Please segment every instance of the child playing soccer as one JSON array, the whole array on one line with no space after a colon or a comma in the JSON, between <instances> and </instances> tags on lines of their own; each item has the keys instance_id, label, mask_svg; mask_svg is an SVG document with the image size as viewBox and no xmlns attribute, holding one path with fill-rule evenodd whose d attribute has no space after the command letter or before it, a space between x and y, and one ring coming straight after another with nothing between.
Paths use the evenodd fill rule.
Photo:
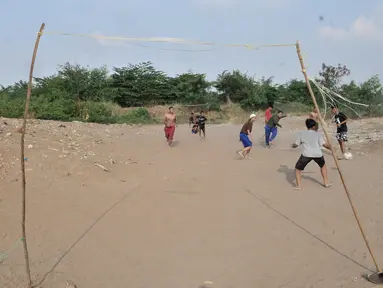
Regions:
<instances>
[{"instance_id":1,"label":"child playing soccer","mask_svg":"<svg viewBox=\"0 0 383 288\"><path fill-rule=\"evenodd\" d=\"M256 114L251 114L248 121L244 124L240 132L240 140L245 148L242 150L237 152L238 156L239 154L241 158L246 158L250 152L252 148L252 136L251 131L252 133L253 122L254 122L256 118Z\"/></svg>"},{"instance_id":2,"label":"child playing soccer","mask_svg":"<svg viewBox=\"0 0 383 288\"><path fill-rule=\"evenodd\" d=\"M292 146L293 148L302 147L302 153L295 166L296 186L295 190L301 190L301 173L310 162L314 161L320 168L324 183L323 186L327 188L332 185L328 182L327 170L324 157L321 148L322 146L328 149L331 149L330 145L326 143L321 134L316 131L317 123L314 119L307 119L305 123L306 123L307 130L300 133L297 138L296 142Z\"/></svg>"},{"instance_id":3,"label":"child playing soccer","mask_svg":"<svg viewBox=\"0 0 383 288\"><path fill-rule=\"evenodd\" d=\"M280 109L277 114L272 116L267 122L265 126L265 143L267 148L270 148L270 145L275 138L276 138L278 131L277 126L281 128L283 127L279 124L280 119L287 117Z\"/></svg>"}]
</instances>

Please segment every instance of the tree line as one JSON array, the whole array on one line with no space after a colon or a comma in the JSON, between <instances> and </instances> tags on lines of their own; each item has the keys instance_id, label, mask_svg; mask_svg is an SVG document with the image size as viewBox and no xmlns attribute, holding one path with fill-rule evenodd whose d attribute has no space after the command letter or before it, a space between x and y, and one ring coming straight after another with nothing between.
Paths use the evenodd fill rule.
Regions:
<instances>
[{"instance_id":1,"label":"tree line","mask_svg":"<svg viewBox=\"0 0 383 288\"><path fill-rule=\"evenodd\" d=\"M246 110L255 110L264 108L270 103L297 103L310 107L312 103L306 84L303 80L294 79L284 84L275 83L272 77L264 77L258 78L237 70L221 72L214 81L208 81L205 74L188 72L172 77L157 69L149 62L130 64L124 67L115 67L110 72L106 67L96 68L90 68L79 65L67 63L59 66L55 74L47 77L39 78L34 78L32 94L31 112L35 118L68 121L77 119L100 123L140 121L151 118L146 109L142 108L137 110L134 115L123 115L122 119L117 119L110 104L122 107L141 107L157 105L184 104L184 105L203 104L206 109L218 111L223 103L236 103ZM383 115L383 110L380 104L383 100L383 93L379 77L375 75L364 82L359 84L354 81L344 83L344 77L350 75L350 70L345 66L339 64L335 66L323 64L317 78L319 83L353 101L367 104L368 107L353 107L358 113L368 116L378 116ZM28 82L21 80L13 85L5 86L0 86L0 115L6 117L22 117ZM323 101L317 88L312 86L320 106Z\"/></svg>"}]
</instances>

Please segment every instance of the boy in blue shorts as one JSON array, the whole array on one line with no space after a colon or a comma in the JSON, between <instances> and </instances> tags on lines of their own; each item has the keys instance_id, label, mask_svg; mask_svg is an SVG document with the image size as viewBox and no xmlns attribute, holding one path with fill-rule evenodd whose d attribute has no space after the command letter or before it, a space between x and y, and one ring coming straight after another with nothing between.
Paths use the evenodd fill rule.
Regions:
<instances>
[{"instance_id":1,"label":"boy in blue shorts","mask_svg":"<svg viewBox=\"0 0 383 288\"><path fill-rule=\"evenodd\" d=\"M238 156L239 154L241 158L246 158L250 152L252 148L252 136L251 131L252 133L253 122L254 122L256 118L256 114L251 114L248 121L244 124L240 132L240 140L245 148L242 150L237 152Z\"/></svg>"}]
</instances>

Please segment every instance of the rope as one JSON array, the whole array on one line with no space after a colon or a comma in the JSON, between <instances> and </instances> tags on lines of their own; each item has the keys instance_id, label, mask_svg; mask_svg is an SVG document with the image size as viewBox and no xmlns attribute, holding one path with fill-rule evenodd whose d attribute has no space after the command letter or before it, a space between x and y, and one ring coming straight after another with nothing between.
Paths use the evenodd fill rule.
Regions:
<instances>
[{"instance_id":1,"label":"rope","mask_svg":"<svg viewBox=\"0 0 383 288\"><path fill-rule=\"evenodd\" d=\"M368 105L361 103L351 101L348 99L331 90L315 81L315 80L310 78L310 80L318 89L322 96L322 98L324 97L328 97L331 103L331 104L336 105L336 104L341 105L351 110L360 118L362 118L362 117L356 110L344 103L335 98L337 97L348 103L360 106L367 107L368 107Z\"/></svg>"},{"instance_id":2,"label":"rope","mask_svg":"<svg viewBox=\"0 0 383 288\"><path fill-rule=\"evenodd\" d=\"M51 35L70 36L90 38L108 40L128 41L133 42L144 42L167 43L184 44L201 45L214 46L235 47L239 47L246 48L252 50L256 50L260 48L275 47L291 47L296 45L294 44L264 44L260 45L248 44L221 44L213 42L207 42L177 38L157 37L140 38L134 37L112 36L108 36L87 34L65 33L52 31L50 32L43 32L42 35Z\"/></svg>"},{"instance_id":3,"label":"rope","mask_svg":"<svg viewBox=\"0 0 383 288\"><path fill-rule=\"evenodd\" d=\"M319 85L322 89L322 90L339 98L346 102L350 103L351 104L367 107L369 107L369 105L362 103L354 102L342 96L326 87L316 82L314 79L310 78L309 79L318 87Z\"/></svg>"}]
</instances>

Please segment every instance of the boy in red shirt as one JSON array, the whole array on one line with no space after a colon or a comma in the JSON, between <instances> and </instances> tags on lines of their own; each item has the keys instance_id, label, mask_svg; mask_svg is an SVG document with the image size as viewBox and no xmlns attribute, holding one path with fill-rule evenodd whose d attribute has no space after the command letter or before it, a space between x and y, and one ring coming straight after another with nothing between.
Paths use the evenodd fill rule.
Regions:
<instances>
[{"instance_id":1,"label":"boy in red shirt","mask_svg":"<svg viewBox=\"0 0 383 288\"><path fill-rule=\"evenodd\" d=\"M270 102L268 106L268 107L265 112L265 124L267 124L267 123L272 116L273 105Z\"/></svg>"}]
</instances>

